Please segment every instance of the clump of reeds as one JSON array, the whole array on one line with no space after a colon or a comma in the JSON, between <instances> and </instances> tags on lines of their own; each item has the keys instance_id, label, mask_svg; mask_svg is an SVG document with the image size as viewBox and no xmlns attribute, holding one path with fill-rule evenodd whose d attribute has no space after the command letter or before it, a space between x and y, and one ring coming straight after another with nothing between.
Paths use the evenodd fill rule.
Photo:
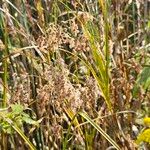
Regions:
<instances>
[{"instance_id":1,"label":"clump of reeds","mask_svg":"<svg viewBox=\"0 0 150 150\"><path fill-rule=\"evenodd\" d=\"M139 123L139 119L149 115L149 52L149 13L150 4L148 0L144 1L134 1L126 0L122 1L86 0L70 1L66 0L50 1L15 1L7 0L0 3L0 85L1 89L0 98L0 119L3 124L9 125L9 130L1 130L0 140L3 142L0 145L2 149L13 149L17 146L18 149L50 149L109 149L113 148L120 149L137 149L138 145L134 141L143 126ZM15 122L20 116L20 126ZM144 143L140 148L149 146ZM17 115L9 115L17 112ZM10 129L16 132L9 132Z\"/></svg>"}]
</instances>

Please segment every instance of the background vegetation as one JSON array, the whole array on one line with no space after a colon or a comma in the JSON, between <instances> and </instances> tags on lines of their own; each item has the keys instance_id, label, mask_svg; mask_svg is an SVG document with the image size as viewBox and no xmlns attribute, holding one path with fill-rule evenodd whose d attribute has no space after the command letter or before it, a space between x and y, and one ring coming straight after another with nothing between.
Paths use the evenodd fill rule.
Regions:
<instances>
[{"instance_id":1,"label":"background vegetation","mask_svg":"<svg viewBox=\"0 0 150 150\"><path fill-rule=\"evenodd\" d=\"M141 149L148 150L150 141L150 109L150 23L150 0L124 0L120 1L116 0L14 0L1 0L0 3L0 134L0 145L2 150L14 149L19 150L34 149L41 150L49 150L58 149L67 150L71 149L80 150L106 150L115 149L130 150Z\"/></svg>"}]
</instances>

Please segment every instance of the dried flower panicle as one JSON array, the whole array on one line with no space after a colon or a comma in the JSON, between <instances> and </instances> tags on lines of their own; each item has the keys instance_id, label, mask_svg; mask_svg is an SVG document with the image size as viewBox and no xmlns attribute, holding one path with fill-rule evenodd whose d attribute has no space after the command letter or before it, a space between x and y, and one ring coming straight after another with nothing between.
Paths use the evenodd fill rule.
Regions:
<instances>
[{"instance_id":1,"label":"dried flower panicle","mask_svg":"<svg viewBox=\"0 0 150 150\"><path fill-rule=\"evenodd\" d=\"M43 108L43 112L41 110L40 112L42 116L46 110L44 108L46 108L47 105L53 105L58 112L62 112L63 110L63 108L70 108L75 112L79 109L81 108L90 110L92 108L96 107L96 102L100 94L97 84L93 78L91 77L88 79L87 79L86 83L83 88L81 85L74 87L69 78L69 71L65 65L64 62L64 60L60 58L61 59L57 60L57 66L51 66L53 65L48 66L44 74L45 74L45 79L47 79L47 83L43 86L41 86L38 90L37 100L39 105L39 109Z\"/></svg>"},{"instance_id":2,"label":"dried flower panicle","mask_svg":"<svg viewBox=\"0 0 150 150\"><path fill-rule=\"evenodd\" d=\"M64 24L64 26L57 25L57 26L51 23L49 26L49 27L44 35L39 36L36 42L38 46L40 51L44 53L46 53L50 51L53 52L57 51L60 47L61 48L65 49L67 44L71 50L72 48L72 51L83 52L81 51L85 52L90 50L90 48L88 40L84 35L85 34L81 33L80 32L78 25L73 18L73 20L72 20L71 21L70 30L69 32L66 26L68 25Z\"/></svg>"},{"instance_id":3,"label":"dried flower panicle","mask_svg":"<svg viewBox=\"0 0 150 150\"><path fill-rule=\"evenodd\" d=\"M28 74L26 73L24 74L19 75L21 76L14 75L15 81L15 83L13 87L11 87L11 92L12 90L11 96L11 100L10 98L11 103L20 103L26 105L24 104L28 105L31 101L31 97L30 92L31 94L30 83L30 79Z\"/></svg>"}]
</instances>

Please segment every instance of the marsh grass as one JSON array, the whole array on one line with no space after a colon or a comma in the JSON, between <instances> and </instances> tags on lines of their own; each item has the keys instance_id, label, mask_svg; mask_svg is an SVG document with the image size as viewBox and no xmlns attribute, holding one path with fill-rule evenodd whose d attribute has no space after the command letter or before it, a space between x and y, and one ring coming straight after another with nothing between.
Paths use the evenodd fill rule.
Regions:
<instances>
[{"instance_id":1,"label":"marsh grass","mask_svg":"<svg viewBox=\"0 0 150 150\"><path fill-rule=\"evenodd\" d=\"M75 0L31 1L20 0L14 1L10 0L0 1L0 76L2 80L0 84L1 89L1 109L3 110L13 104L24 107L23 114L26 113L27 119L21 113L20 126L14 121L17 119L10 116L6 116L1 123L10 124L11 128L14 132L9 132L10 128L6 130L1 129L0 141L2 141L1 145L1 149L13 149L16 147L21 150L26 149L36 149L40 150L51 149L85 149L89 150L104 149L135 149L148 147L145 143L138 146L135 141L137 135L144 126L137 121L149 115L149 62L149 46L150 20L149 15L150 5L149 1L120 1L110 0L106 1L102 0ZM33 120L38 120L39 126L35 125Z\"/></svg>"}]
</instances>

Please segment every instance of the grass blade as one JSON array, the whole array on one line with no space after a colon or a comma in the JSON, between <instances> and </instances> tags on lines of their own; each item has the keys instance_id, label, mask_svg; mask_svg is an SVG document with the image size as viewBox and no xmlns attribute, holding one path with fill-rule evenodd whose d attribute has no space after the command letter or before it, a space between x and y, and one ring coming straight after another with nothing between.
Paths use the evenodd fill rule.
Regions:
<instances>
[{"instance_id":1,"label":"grass blade","mask_svg":"<svg viewBox=\"0 0 150 150\"><path fill-rule=\"evenodd\" d=\"M79 112L79 116L80 115L88 121L98 132L100 132L103 137L114 146L114 148L118 149L116 150L121 150L117 143L104 131L103 130L103 129L98 126L87 114L83 112Z\"/></svg>"}]
</instances>

